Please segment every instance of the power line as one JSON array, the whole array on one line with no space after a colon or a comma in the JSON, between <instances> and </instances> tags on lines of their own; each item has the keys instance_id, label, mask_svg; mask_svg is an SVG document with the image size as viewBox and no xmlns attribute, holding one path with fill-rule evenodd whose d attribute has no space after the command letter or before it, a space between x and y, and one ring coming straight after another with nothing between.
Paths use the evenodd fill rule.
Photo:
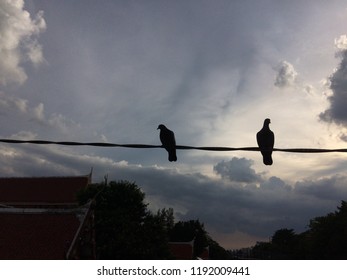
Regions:
<instances>
[{"instance_id":1,"label":"power line","mask_svg":"<svg viewBox=\"0 0 347 280\"><path fill-rule=\"evenodd\" d=\"M112 147L135 148L141 149L156 148L164 148L160 145L134 144L117 144L113 143L93 142L82 142L60 141L32 140L1 139L0 139L0 142L4 143L15 144L25 144L48 145L53 145L76 146L85 146L108 147ZM192 146L176 145L176 149L187 150L193 150L216 151L260 151L259 147L236 147L238 148L230 147L196 147ZM293 148L285 149L279 148L275 148L271 151L287 152L292 153L324 153L339 152L346 153L347 149L328 149L306 148Z\"/></svg>"}]
</instances>

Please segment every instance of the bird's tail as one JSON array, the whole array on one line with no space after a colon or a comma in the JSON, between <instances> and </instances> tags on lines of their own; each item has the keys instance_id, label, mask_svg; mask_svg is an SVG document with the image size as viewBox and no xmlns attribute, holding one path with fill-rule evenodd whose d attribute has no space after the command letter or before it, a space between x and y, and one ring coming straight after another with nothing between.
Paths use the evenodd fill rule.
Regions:
<instances>
[{"instance_id":1,"label":"bird's tail","mask_svg":"<svg viewBox=\"0 0 347 280\"><path fill-rule=\"evenodd\" d=\"M169 154L169 158L168 158L170 162L175 161L177 161L176 151L174 150L175 151L170 151Z\"/></svg>"},{"instance_id":2,"label":"bird's tail","mask_svg":"<svg viewBox=\"0 0 347 280\"><path fill-rule=\"evenodd\" d=\"M263 163L266 165L272 165L273 163L272 157L271 154L269 155L263 155Z\"/></svg>"}]
</instances>

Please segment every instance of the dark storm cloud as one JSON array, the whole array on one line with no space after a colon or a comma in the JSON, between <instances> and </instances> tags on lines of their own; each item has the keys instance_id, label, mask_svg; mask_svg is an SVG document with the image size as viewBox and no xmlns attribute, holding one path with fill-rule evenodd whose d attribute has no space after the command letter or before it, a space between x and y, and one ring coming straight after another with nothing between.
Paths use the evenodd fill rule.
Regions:
<instances>
[{"instance_id":1,"label":"dark storm cloud","mask_svg":"<svg viewBox=\"0 0 347 280\"><path fill-rule=\"evenodd\" d=\"M345 134L341 134L339 137L342 141L347 142L347 135Z\"/></svg>"},{"instance_id":2,"label":"dark storm cloud","mask_svg":"<svg viewBox=\"0 0 347 280\"><path fill-rule=\"evenodd\" d=\"M347 178L339 177L339 185L334 178L325 182L328 187L335 189L329 196L324 196L323 190L317 192L322 195L315 195L315 188L322 185L322 180L298 182L293 188L278 177L262 178L261 184L228 181L212 179L199 173L187 174L182 174L174 170L162 169L151 167L128 166L124 165L119 167L110 174L115 177L136 181L144 190L150 202L160 207L172 207L177 210L176 214L179 219L200 219L210 228L219 232L227 233L242 232L263 238L271 236L275 230L285 227L293 228L298 231L304 231L310 219L333 210L338 205L340 200L346 198L342 182ZM241 160L244 171L247 175L250 169L249 162ZM255 176L254 180L260 180L259 176ZM242 168L239 168L238 172L242 174Z\"/></svg>"},{"instance_id":3,"label":"dark storm cloud","mask_svg":"<svg viewBox=\"0 0 347 280\"><path fill-rule=\"evenodd\" d=\"M347 70L347 63L346 36L341 36L340 39L335 42L338 49L337 57L341 58L340 64L334 73L330 76L330 88L332 91L332 95L327 98L331 106L325 111L320 114L320 119L326 122L332 122L343 125L343 126L347 126Z\"/></svg>"},{"instance_id":4,"label":"dark storm cloud","mask_svg":"<svg viewBox=\"0 0 347 280\"><path fill-rule=\"evenodd\" d=\"M271 190L276 190L280 189L287 190L287 191L291 189L291 187L284 182L284 181L277 177L273 176L267 180L263 182L260 184L260 188Z\"/></svg>"},{"instance_id":5,"label":"dark storm cloud","mask_svg":"<svg viewBox=\"0 0 347 280\"><path fill-rule=\"evenodd\" d=\"M294 185L298 193L308 195L319 199L336 201L336 199L345 200L347 199L347 177L339 175L336 175L331 177L319 179L314 181L307 180L298 182Z\"/></svg>"},{"instance_id":6,"label":"dark storm cloud","mask_svg":"<svg viewBox=\"0 0 347 280\"><path fill-rule=\"evenodd\" d=\"M186 210L179 213L178 217L183 220L192 219L201 219L207 226L220 232L231 233L238 231L261 237L269 237L275 230L285 227L294 228L299 231L303 231L311 218L328 212L337 206L341 197L339 193L335 193L333 202L330 198L312 196L312 192L300 193L299 188L295 189L285 184L281 179L273 177L263 182L259 187L253 184L242 185L234 182L227 182L219 180L213 180L200 174L182 174L166 170L158 170L132 169L126 168L119 170L119 174L127 175L138 183L150 198L160 200L163 206ZM308 182L308 184L301 184L300 188L310 187L316 182Z\"/></svg>"},{"instance_id":7,"label":"dark storm cloud","mask_svg":"<svg viewBox=\"0 0 347 280\"><path fill-rule=\"evenodd\" d=\"M251 159L233 157L230 161L223 161L216 164L213 169L218 174L223 178L227 178L231 181L237 182L252 183L261 181L261 176L255 172L256 171L250 167L255 163Z\"/></svg>"}]
</instances>

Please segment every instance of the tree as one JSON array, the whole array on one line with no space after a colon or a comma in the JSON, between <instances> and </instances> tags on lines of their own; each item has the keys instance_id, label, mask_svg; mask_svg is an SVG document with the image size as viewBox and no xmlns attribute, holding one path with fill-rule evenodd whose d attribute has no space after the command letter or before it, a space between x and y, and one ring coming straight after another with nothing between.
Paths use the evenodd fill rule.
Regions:
<instances>
[{"instance_id":1,"label":"tree","mask_svg":"<svg viewBox=\"0 0 347 280\"><path fill-rule=\"evenodd\" d=\"M342 200L340 208L338 206L338 210L325 216L315 218L310 221L308 235L308 256L313 259L347 259L347 202Z\"/></svg>"},{"instance_id":2,"label":"tree","mask_svg":"<svg viewBox=\"0 0 347 280\"><path fill-rule=\"evenodd\" d=\"M227 250L220 246L218 242L209 237L208 239L209 253L209 258L213 260L221 260L230 259L231 257Z\"/></svg>"},{"instance_id":3,"label":"tree","mask_svg":"<svg viewBox=\"0 0 347 280\"><path fill-rule=\"evenodd\" d=\"M295 259L295 251L297 247L297 243L298 239L293 229L289 229L285 228L276 231L271 240L272 250L273 257L277 259Z\"/></svg>"},{"instance_id":4,"label":"tree","mask_svg":"<svg viewBox=\"0 0 347 280\"><path fill-rule=\"evenodd\" d=\"M167 232L168 233L174 226L174 212L173 208L169 208L169 209L164 208L159 210L158 210L156 215L158 218L160 222L164 227Z\"/></svg>"},{"instance_id":5,"label":"tree","mask_svg":"<svg viewBox=\"0 0 347 280\"><path fill-rule=\"evenodd\" d=\"M272 244L269 242L257 242L255 246L252 249L252 256L257 259L272 259Z\"/></svg>"},{"instance_id":6,"label":"tree","mask_svg":"<svg viewBox=\"0 0 347 280\"><path fill-rule=\"evenodd\" d=\"M97 254L99 259L161 259L170 258L168 243L167 227L169 223L170 214L170 210L163 210L155 215L150 212L144 202L145 195L136 184L125 181L111 182L107 185L103 184L96 184L92 185L79 194L80 203L84 204L90 199L95 199L95 225Z\"/></svg>"}]
</instances>

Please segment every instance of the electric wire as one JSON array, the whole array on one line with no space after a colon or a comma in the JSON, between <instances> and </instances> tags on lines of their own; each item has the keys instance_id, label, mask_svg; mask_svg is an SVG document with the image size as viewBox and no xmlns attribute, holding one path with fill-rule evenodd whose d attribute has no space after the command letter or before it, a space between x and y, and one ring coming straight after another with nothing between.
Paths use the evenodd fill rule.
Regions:
<instances>
[{"instance_id":1,"label":"electric wire","mask_svg":"<svg viewBox=\"0 0 347 280\"><path fill-rule=\"evenodd\" d=\"M61 141L33 140L4 139L3 139L0 139L0 142L4 143L13 144L24 144L47 145L53 145L76 146L84 146L107 147L114 147L129 148L144 149L163 148L163 145L134 144L118 144L114 143L94 142L83 142ZM257 147L199 147L180 145L176 145L176 149L181 150L196 150L225 152L230 151L261 151L261 149ZM330 153L334 152L345 153L347 152L347 148L333 149L306 148L305 148L273 148L272 151L284 152L293 153Z\"/></svg>"}]
</instances>

